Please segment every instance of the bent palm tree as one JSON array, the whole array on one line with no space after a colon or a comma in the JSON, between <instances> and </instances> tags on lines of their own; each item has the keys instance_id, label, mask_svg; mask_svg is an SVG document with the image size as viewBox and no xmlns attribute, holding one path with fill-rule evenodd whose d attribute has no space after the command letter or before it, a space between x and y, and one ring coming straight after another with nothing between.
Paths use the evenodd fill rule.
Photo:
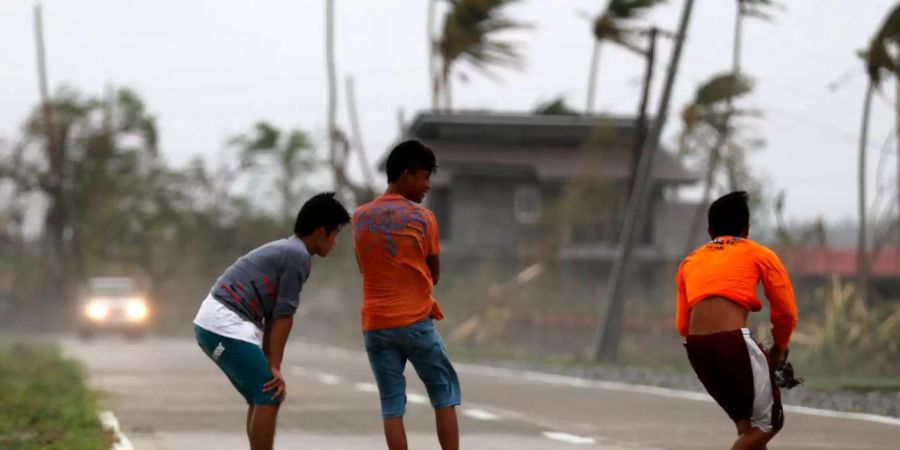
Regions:
<instances>
[{"instance_id":1,"label":"bent palm tree","mask_svg":"<svg viewBox=\"0 0 900 450\"><path fill-rule=\"evenodd\" d=\"M640 17L651 8L665 0L610 0L605 10L594 19L592 26L592 33L595 39L591 58L588 81L586 105L585 109L586 113L593 113L596 85L596 81L599 64L601 46L604 41L612 42L640 54L645 52L634 41L640 31L632 26L630 22L635 19Z\"/></svg>"},{"instance_id":2,"label":"bent palm tree","mask_svg":"<svg viewBox=\"0 0 900 450\"><path fill-rule=\"evenodd\" d=\"M491 76L490 66L520 67L523 58L514 42L495 39L496 35L503 32L529 28L529 25L512 20L504 15L504 8L519 0L450 0L451 6L445 18L442 33L437 45L441 60L440 80L444 98L444 107L449 110L452 108L452 99L451 78L457 65L464 62L486 75Z\"/></svg>"},{"instance_id":3,"label":"bent palm tree","mask_svg":"<svg viewBox=\"0 0 900 450\"><path fill-rule=\"evenodd\" d=\"M698 88L694 102L687 106L682 113L683 128L680 140L680 156L686 156L704 150L700 147L708 146L702 198L700 205L708 204L711 196L716 174L720 168L722 157L722 150L729 133L729 122L734 115L747 113L734 110L731 101L735 98L749 94L752 90L752 84L748 78L728 73L715 76ZM700 227L704 213L702 208L698 207L692 220L684 253L690 253L697 239L697 231Z\"/></svg>"}]
</instances>

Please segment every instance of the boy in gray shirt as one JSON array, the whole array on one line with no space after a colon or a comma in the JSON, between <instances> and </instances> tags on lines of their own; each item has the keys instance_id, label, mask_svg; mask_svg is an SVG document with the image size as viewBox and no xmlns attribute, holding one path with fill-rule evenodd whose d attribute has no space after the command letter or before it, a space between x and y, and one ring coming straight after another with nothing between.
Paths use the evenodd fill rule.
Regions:
<instances>
[{"instance_id":1,"label":"boy in gray shirt","mask_svg":"<svg viewBox=\"0 0 900 450\"><path fill-rule=\"evenodd\" d=\"M298 213L292 236L263 245L240 258L221 275L202 304L194 321L196 338L201 348L226 375L248 404L247 431L251 450L268 450L272 448L278 409L286 394L286 385L280 373L285 344L293 324L293 316L298 306L301 290L310 273L312 255L327 256L334 246L339 232L350 220L348 212L334 197L334 193L323 193L315 196L305 203Z\"/></svg>"}]
</instances>

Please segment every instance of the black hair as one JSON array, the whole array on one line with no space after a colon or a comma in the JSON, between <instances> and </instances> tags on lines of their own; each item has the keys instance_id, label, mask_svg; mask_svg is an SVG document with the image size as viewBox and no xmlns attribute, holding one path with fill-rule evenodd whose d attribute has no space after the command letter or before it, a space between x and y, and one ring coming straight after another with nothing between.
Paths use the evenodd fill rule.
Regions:
<instances>
[{"instance_id":1,"label":"black hair","mask_svg":"<svg viewBox=\"0 0 900 450\"><path fill-rule=\"evenodd\" d=\"M405 170L413 171L420 170L426 170L434 174L438 166L435 155L432 149L424 145L419 140L407 140L397 145L391 152L386 161L386 168L388 183L393 183L397 181Z\"/></svg>"},{"instance_id":2,"label":"black hair","mask_svg":"<svg viewBox=\"0 0 900 450\"><path fill-rule=\"evenodd\" d=\"M708 221L710 237L715 238L721 236L741 236L749 227L749 217L748 194L744 191L735 191L720 197L711 204L708 211Z\"/></svg>"},{"instance_id":3,"label":"black hair","mask_svg":"<svg viewBox=\"0 0 900 450\"><path fill-rule=\"evenodd\" d=\"M348 212L340 202L335 198L335 192L326 192L315 195L311 198L302 206L297 215L294 227L294 233L301 237L310 235L319 227L325 227L326 232L330 233L350 222L350 216Z\"/></svg>"}]
</instances>

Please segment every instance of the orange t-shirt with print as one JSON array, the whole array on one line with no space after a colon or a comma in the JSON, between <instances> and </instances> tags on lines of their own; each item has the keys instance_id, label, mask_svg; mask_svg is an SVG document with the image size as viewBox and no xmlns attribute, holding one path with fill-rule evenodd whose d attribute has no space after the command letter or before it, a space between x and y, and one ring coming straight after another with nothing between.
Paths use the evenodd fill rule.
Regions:
<instances>
[{"instance_id":1,"label":"orange t-shirt with print","mask_svg":"<svg viewBox=\"0 0 900 450\"><path fill-rule=\"evenodd\" d=\"M782 348L786 348L798 320L798 313L791 281L783 265L772 250L751 240L737 237L724 236L715 239L692 252L681 264L676 275L677 296L676 313L676 327L681 336L689 336L690 309L698 303L710 297L721 297L731 301L749 311L761 311L763 304L756 296L757 286L762 283L765 295L770 304L773 341Z\"/></svg>"},{"instance_id":2,"label":"orange t-shirt with print","mask_svg":"<svg viewBox=\"0 0 900 450\"><path fill-rule=\"evenodd\" d=\"M443 318L443 313L432 295L434 282L425 257L437 255L440 249L437 221L433 212L397 194L386 194L358 208L353 215L354 248L363 278L362 329L366 331L379 329L404 327L429 317L439 320Z\"/></svg>"}]
</instances>

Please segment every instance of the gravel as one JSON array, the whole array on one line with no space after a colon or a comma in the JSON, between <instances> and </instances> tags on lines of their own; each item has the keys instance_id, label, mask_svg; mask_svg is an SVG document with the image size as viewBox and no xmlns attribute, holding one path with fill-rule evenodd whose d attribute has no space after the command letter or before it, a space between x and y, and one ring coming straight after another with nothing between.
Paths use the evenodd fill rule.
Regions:
<instances>
[{"instance_id":1,"label":"gravel","mask_svg":"<svg viewBox=\"0 0 900 450\"><path fill-rule=\"evenodd\" d=\"M594 380L613 381L700 392L706 391L693 373L663 371L644 367L574 366L550 366L530 363L507 362L494 365L510 369L527 370ZM789 390L782 389L782 399L784 404L826 409L847 412L867 413L900 418L900 391L855 392L812 389L802 385Z\"/></svg>"}]
</instances>

